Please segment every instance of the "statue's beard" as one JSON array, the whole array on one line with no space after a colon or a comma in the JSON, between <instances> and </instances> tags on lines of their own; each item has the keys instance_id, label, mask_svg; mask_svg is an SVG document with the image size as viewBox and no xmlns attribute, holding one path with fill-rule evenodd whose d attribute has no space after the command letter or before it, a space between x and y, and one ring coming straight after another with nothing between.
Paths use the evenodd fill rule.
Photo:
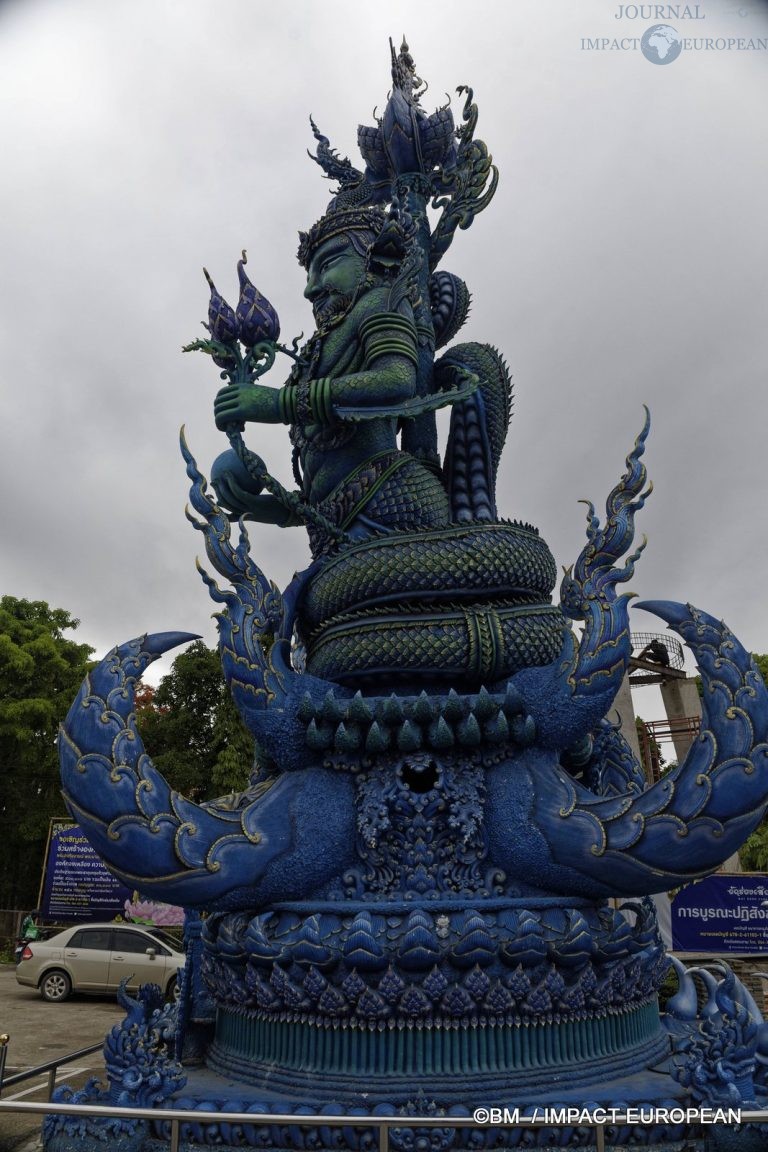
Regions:
<instances>
[{"instance_id":1,"label":"statue's beard","mask_svg":"<svg viewBox=\"0 0 768 1152\"><path fill-rule=\"evenodd\" d=\"M343 316L349 309L354 301L355 293L333 293L321 294L313 303L313 315L318 328L324 328Z\"/></svg>"}]
</instances>

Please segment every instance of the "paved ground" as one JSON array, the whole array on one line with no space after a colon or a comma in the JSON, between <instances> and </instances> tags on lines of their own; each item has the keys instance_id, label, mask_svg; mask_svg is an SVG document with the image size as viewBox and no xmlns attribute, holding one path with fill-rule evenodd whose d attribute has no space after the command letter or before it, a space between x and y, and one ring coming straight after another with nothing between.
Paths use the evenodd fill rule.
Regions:
<instances>
[{"instance_id":1,"label":"paved ground","mask_svg":"<svg viewBox=\"0 0 768 1152\"><path fill-rule=\"evenodd\" d=\"M125 1016L113 996L92 997L76 996L61 1004L46 1003L35 990L17 985L13 965L0 965L0 1032L10 1036L7 1052L6 1076L50 1061L102 1041L112 1025ZM0 1152L36 1144L34 1139L40 1128L39 1118L3 1112L0 1116ZM104 1071L100 1053L96 1052L58 1070L57 1081L80 1087L89 1076L99 1075ZM0 1098L35 1101L47 1099L48 1075L7 1088Z\"/></svg>"}]
</instances>

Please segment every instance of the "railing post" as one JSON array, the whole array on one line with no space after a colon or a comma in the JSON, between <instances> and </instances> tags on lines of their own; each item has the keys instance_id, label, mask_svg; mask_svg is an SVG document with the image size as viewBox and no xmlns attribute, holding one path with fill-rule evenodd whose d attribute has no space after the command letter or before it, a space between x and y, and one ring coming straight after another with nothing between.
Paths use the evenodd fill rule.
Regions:
<instances>
[{"instance_id":1,"label":"railing post","mask_svg":"<svg viewBox=\"0 0 768 1152\"><path fill-rule=\"evenodd\" d=\"M179 1152L180 1130L180 1125L178 1119L172 1119L171 1123L170 1152Z\"/></svg>"},{"instance_id":2,"label":"railing post","mask_svg":"<svg viewBox=\"0 0 768 1152\"><path fill-rule=\"evenodd\" d=\"M55 1066L49 1070L47 1086L47 1098L50 1103L52 1099L56 1083L57 1071L57 1066Z\"/></svg>"},{"instance_id":3,"label":"railing post","mask_svg":"<svg viewBox=\"0 0 768 1152\"><path fill-rule=\"evenodd\" d=\"M7 1054L7 1049L10 1037L4 1033L0 1035L0 1095L2 1094L3 1084Z\"/></svg>"},{"instance_id":4,"label":"railing post","mask_svg":"<svg viewBox=\"0 0 768 1152\"><path fill-rule=\"evenodd\" d=\"M605 1138L604 1127L601 1123L595 1126L596 1142L595 1140L596 1148L596 1152L605 1152Z\"/></svg>"},{"instance_id":5,"label":"railing post","mask_svg":"<svg viewBox=\"0 0 768 1152\"><path fill-rule=\"evenodd\" d=\"M379 1129L379 1152L389 1152L389 1125L385 1122L380 1122Z\"/></svg>"}]
</instances>

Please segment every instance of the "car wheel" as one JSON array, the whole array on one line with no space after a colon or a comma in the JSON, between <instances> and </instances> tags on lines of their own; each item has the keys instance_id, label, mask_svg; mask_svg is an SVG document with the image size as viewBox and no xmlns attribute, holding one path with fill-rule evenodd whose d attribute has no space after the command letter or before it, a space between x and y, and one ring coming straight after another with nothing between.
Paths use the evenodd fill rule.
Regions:
<instances>
[{"instance_id":1,"label":"car wheel","mask_svg":"<svg viewBox=\"0 0 768 1152\"><path fill-rule=\"evenodd\" d=\"M178 979L175 975L169 982L166 989L166 999L171 1002L178 1003L180 996L180 987Z\"/></svg>"},{"instance_id":2,"label":"car wheel","mask_svg":"<svg viewBox=\"0 0 768 1152\"><path fill-rule=\"evenodd\" d=\"M46 973L40 982L39 988L43 999L49 1002L60 1002L67 999L71 995L72 989L72 984L68 975L60 970L53 970Z\"/></svg>"}]
</instances>

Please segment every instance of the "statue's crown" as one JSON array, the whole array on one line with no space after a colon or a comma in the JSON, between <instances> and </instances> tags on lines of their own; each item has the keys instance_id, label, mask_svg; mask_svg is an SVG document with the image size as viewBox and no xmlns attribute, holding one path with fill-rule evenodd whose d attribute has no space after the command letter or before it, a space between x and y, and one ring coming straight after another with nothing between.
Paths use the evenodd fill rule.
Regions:
<instances>
[{"instance_id":1,"label":"statue's crown","mask_svg":"<svg viewBox=\"0 0 768 1152\"><path fill-rule=\"evenodd\" d=\"M358 207L360 208L341 209L328 212L306 232L299 232L298 260L307 269L316 249L331 237L351 232L362 231L370 232L377 237L386 226L388 217L383 209L376 207Z\"/></svg>"}]
</instances>

